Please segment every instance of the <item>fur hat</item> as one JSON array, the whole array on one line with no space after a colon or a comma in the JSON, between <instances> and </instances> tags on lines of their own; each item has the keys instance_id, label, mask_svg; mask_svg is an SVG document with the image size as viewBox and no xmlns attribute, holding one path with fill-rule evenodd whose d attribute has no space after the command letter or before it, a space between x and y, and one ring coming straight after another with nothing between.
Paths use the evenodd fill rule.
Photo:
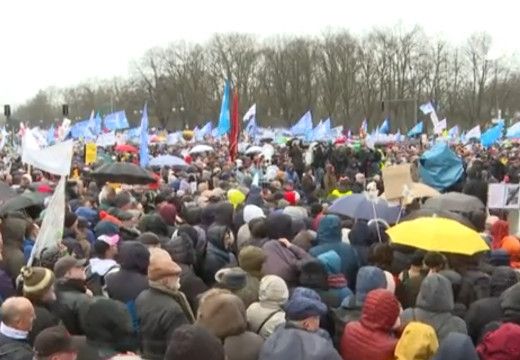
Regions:
<instances>
[{"instance_id":1,"label":"fur hat","mask_svg":"<svg viewBox=\"0 0 520 360\"><path fill-rule=\"evenodd\" d=\"M171 258L171 257L166 250L155 248L150 253L150 263L148 269L148 276L149 280L153 281L157 281L170 276L176 276L180 275L181 271L180 266L175 263Z\"/></svg>"},{"instance_id":2,"label":"fur hat","mask_svg":"<svg viewBox=\"0 0 520 360\"><path fill-rule=\"evenodd\" d=\"M47 268L39 267L30 267L24 266L20 272L23 282L23 293L25 297L32 299L37 299L44 295L51 288L54 283L55 278L53 272Z\"/></svg>"},{"instance_id":3,"label":"fur hat","mask_svg":"<svg viewBox=\"0 0 520 360\"><path fill-rule=\"evenodd\" d=\"M197 320L197 325L207 329L220 339L224 339L230 336L239 335L243 333L247 330L247 322L244 303L236 295L217 292L201 301L199 306Z\"/></svg>"}]
</instances>

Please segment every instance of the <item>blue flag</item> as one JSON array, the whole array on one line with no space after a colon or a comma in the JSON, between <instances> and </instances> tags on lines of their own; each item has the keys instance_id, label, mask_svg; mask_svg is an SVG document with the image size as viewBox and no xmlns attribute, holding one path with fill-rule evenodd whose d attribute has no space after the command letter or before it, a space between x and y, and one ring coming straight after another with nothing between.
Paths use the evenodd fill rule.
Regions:
<instances>
[{"instance_id":1,"label":"blue flag","mask_svg":"<svg viewBox=\"0 0 520 360\"><path fill-rule=\"evenodd\" d=\"M248 137L253 138L258 134L258 127L256 121L256 116L254 115L253 114L250 118L248 123L245 128L245 133L246 133Z\"/></svg>"},{"instance_id":2,"label":"blue flag","mask_svg":"<svg viewBox=\"0 0 520 360\"><path fill-rule=\"evenodd\" d=\"M149 160L148 137L148 120L147 107L147 103L144 104L140 128L140 166L145 168L148 164Z\"/></svg>"},{"instance_id":3,"label":"blue flag","mask_svg":"<svg viewBox=\"0 0 520 360\"><path fill-rule=\"evenodd\" d=\"M423 123L422 121L418 123L412 128L412 129L408 131L407 136L410 137L416 136L422 134L423 130Z\"/></svg>"},{"instance_id":4,"label":"blue flag","mask_svg":"<svg viewBox=\"0 0 520 360\"><path fill-rule=\"evenodd\" d=\"M223 93L222 100L221 108L218 125L217 126L217 131L219 137L229 132L231 128L230 118L229 105L230 88L229 84L229 80L226 80Z\"/></svg>"},{"instance_id":5,"label":"blue flag","mask_svg":"<svg viewBox=\"0 0 520 360\"><path fill-rule=\"evenodd\" d=\"M296 124L291 127L290 132L292 136L302 135L306 135L307 134L313 130L313 125L311 112L307 111Z\"/></svg>"},{"instance_id":6,"label":"blue flag","mask_svg":"<svg viewBox=\"0 0 520 360\"><path fill-rule=\"evenodd\" d=\"M378 131L378 133L383 134L388 134L390 130L390 119L388 116L383 122L381 126Z\"/></svg>"},{"instance_id":7,"label":"blue flag","mask_svg":"<svg viewBox=\"0 0 520 360\"><path fill-rule=\"evenodd\" d=\"M491 146L500 139L502 135L502 131L504 126L503 122L499 123L485 131L480 137L481 142L483 147L489 147Z\"/></svg>"}]
</instances>

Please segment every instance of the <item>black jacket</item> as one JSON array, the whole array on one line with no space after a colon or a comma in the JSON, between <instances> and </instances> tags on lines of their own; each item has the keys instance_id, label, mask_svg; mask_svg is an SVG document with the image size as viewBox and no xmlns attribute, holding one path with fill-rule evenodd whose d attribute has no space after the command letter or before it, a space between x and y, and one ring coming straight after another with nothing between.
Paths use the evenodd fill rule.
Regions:
<instances>
[{"instance_id":1,"label":"black jacket","mask_svg":"<svg viewBox=\"0 0 520 360\"><path fill-rule=\"evenodd\" d=\"M5 360L33 360L33 353L31 345L27 341L11 339L0 333L0 359Z\"/></svg>"},{"instance_id":2,"label":"black jacket","mask_svg":"<svg viewBox=\"0 0 520 360\"><path fill-rule=\"evenodd\" d=\"M86 286L84 282L70 279L60 279L56 282L57 308L57 314L71 335L84 335L84 331L80 319L80 312L86 308L92 299L92 298L86 295Z\"/></svg>"},{"instance_id":3,"label":"black jacket","mask_svg":"<svg viewBox=\"0 0 520 360\"><path fill-rule=\"evenodd\" d=\"M32 346L36 337L40 332L47 328L59 325L60 323L60 319L58 316L58 303L49 304L38 302L32 301L35 312L35 319L33 323L32 329L29 333L28 341Z\"/></svg>"}]
</instances>

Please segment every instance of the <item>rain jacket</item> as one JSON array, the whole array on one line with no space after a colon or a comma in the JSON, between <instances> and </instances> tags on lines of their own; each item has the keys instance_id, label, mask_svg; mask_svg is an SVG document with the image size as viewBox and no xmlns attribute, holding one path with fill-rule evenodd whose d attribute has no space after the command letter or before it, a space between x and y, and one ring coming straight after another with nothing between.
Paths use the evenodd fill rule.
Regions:
<instances>
[{"instance_id":1,"label":"rain jacket","mask_svg":"<svg viewBox=\"0 0 520 360\"><path fill-rule=\"evenodd\" d=\"M352 291L348 287L347 281L345 277L341 272L341 260L339 256L336 252L331 250L322 254L318 256L318 259L325 268L327 272L328 276L328 283L329 289L337 295L341 302L346 298L351 295L352 295Z\"/></svg>"},{"instance_id":2,"label":"rain jacket","mask_svg":"<svg viewBox=\"0 0 520 360\"><path fill-rule=\"evenodd\" d=\"M512 323L503 323L498 329L488 333L486 335L477 348L477 351L481 360L515 360L520 359L520 348L518 345L518 341L520 338L520 326Z\"/></svg>"},{"instance_id":3,"label":"rain jacket","mask_svg":"<svg viewBox=\"0 0 520 360\"><path fill-rule=\"evenodd\" d=\"M355 250L348 244L342 242L342 235L340 221L339 217L332 215L327 215L322 218L318 225L316 241L317 245L310 249L309 253L315 257L332 250L338 254L341 260L341 272L346 278L348 285L351 290L355 290L355 284L357 272L359 268L359 260Z\"/></svg>"},{"instance_id":4,"label":"rain jacket","mask_svg":"<svg viewBox=\"0 0 520 360\"><path fill-rule=\"evenodd\" d=\"M433 360L479 360L479 357L475 348L472 343L471 339L466 335L456 332L452 332L446 336L444 340L440 344L440 346Z\"/></svg>"},{"instance_id":5,"label":"rain jacket","mask_svg":"<svg viewBox=\"0 0 520 360\"><path fill-rule=\"evenodd\" d=\"M395 351L395 360L430 360L437 351L439 346L439 344L434 329L430 326L420 322L411 322L406 327L397 344Z\"/></svg>"},{"instance_id":6,"label":"rain jacket","mask_svg":"<svg viewBox=\"0 0 520 360\"><path fill-rule=\"evenodd\" d=\"M450 281L442 275L438 274L430 274L422 282L415 308L406 309L401 316L402 323L406 324L412 321L421 321L433 327L440 342L451 332L467 333L467 328L464 320L451 314L455 307L453 297L452 287Z\"/></svg>"}]
</instances>

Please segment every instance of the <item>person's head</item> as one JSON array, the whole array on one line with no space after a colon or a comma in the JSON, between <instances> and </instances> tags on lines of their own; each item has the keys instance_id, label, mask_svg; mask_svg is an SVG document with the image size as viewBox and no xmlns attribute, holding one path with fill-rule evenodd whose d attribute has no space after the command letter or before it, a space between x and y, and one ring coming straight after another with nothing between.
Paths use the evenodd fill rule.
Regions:
<instances>
[{"instance_id":1,"label":"person's head","mask_svg":"<svg viewBox=\"0 0 520 360\"><path fill-rule=\"evenodd\" d=\"M144 245L148 248L160 248L161 246L160 240L158 236L155 234L151 232L144 232L138 236L136 240L143 244Z\"/></svg>"},{"instance_id":2,"label":"person's head","mask_svg":"<svg viewBox=\"0 0 520 360\"><path fill-rule=\"evenodd\" d=\"M446 259L441 253L435 252L428 252L424 257L424 264L430 271L431 272L435 273L440 271L444 269L446 265Z\"/></svg>"},{"instance_id":3,"label":"person's head","mask_svg":"<svg viewBox=\"0 0 520 360\"><path fill-rule=\"evenodd\" d=\"M424 263L425 252L420 250L416 250L412 255L411 260L411 266L419 268L422 268Z\"/></svg>"},{"instance_id":4,"label":"person's head","mask_svg":"<svg viewBox=\"0 0 520 360\"><path fill-rule=\"evenodd\" d=\"M47 302L52 302L56 300L56 297L54 289L54 284L55 278L53 272L47 268L39 267L30 267L24 266L20 272L23 284L23 295L32 301Z\"/></svg>"},{"instance_id":5,"label":"person's head","mask_svg":"<svg viewBox=\"0 0 520 360\"><path fill-rule=\"evenodd\" d=\"M86 280L85 270L84 268L85 264L85 260L79 260L72 256L66 256L59 259L54 265L54 274L57 279L65 279Z\"/></svg>"},{"instance_id":6,"label":"person's head","mask_svg":"<svg viewBox=\"0 0 520 360\"><path fill-rule=\"evenodd\" d=\"M222 342L208 330L202 327L194 325L183 325L175 330L172 335L165 355L164 360L225 360L226 356Z\"/></svg>"},{"instance_id":7,"label":"person's head","mask_svg":"<svg viewBox=\"0 0 520 360\"><path fill-rule=\"evenodd\" d=\"M21 331L28 332L32 329L34 320L36 317L34 313L34 308L31 302L27 299L23 297L9 297L2 305L2 323L14 329Z\"/></svg>"},{"instance_id":8,"label":"person's head","mask_svg":"<svg viewBox=\"0 0 520 360\"><path fill-rule=\"evenodd\" d=\"M77 231L78 220L78 216L74 213L73 212L69 212L65 215L64 226L67 230L68 229L72 230Z\"/></svg>"},{"instance_id":9,"label":"person's head","mask_svg":"<svg viewBox=\"0 0 520 360\"><path fill-rule=\"evenodd\" d=\"M94 256L101 259L114 259L117 254L117 246L120 239L119 235L116 234L111 236L107 235L100 235L97 239L93 244L93 248Z\"/></svg>"},{"instance_id":10,"label":"person's head","mask_svg":"<svg viewBox=\"0 0 520 360\"><path fill-rule=\"evenodd\" d=\"M314 332L318 330L320 326L320 318L327 314L327 307L321 300L320 296L313 290L305 288L296 288L291 297L285 306L286 320L299 327L300 328L310 332Z\"/></svg>"},{"instance_id":11,"label":"person's head","mask_svg":"<svg viewBox=\"0 0 520 360\"><path fill-rule=\"evenodd\" d=\"M34 344L35 360L75 360L77 357L77 352L74 348L71 335L68 333L67 329L61 326L53 326L55 327L46 328L37 335Z\"/></svg>"},{"instance_id":12,"label":"person's head","mask_svg":"<svg viewBox=\"0 0 520 360\"><path fill-rule=\"evenodd\" d=\"M158 283L172 290L180 290L180 278L181 270L180 266L173 261L169 253L163 249L155 248L150 251L150 255L148 271L148 277L149 281Z\"/></svg>"},{"instance_id":13,"label":"person's head","mask_svg":"<svg viewBox=\"0 0 520 360\"><path fill-rule=\"evenodd\" d=\"M32 179L30 175L28 174L23 174L20 181L20 187L25 188L29 187L31 185L32 181Z\"/></svg>"},{"instance_id":14,"label":"person's head","mask_svg":"<svg viewBox=\"0 0 520 360\"><path fill-rule=\"evenodd\" d=\"M368 261L369 265L377 266L384 270L390 270L393 260L393 250L390 244L386 243L377 243L370 246L368 257Z\"/></svg>"}]
</instances>

